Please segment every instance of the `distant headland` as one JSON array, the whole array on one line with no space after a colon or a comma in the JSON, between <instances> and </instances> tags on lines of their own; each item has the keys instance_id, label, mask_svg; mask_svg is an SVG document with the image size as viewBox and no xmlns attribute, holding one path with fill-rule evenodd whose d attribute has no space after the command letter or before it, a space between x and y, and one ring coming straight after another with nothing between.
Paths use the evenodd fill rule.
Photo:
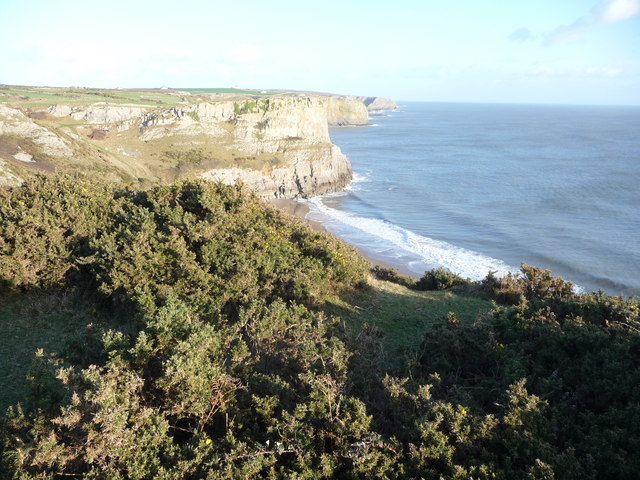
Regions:
<instances>
[{"instance_id":1,"label":"distant headland","mask_svg":"<svg viewBox=\"0 0 640 480\"><path fill-rule=\"evenodd\" d=\"M361 97L273 90L207 89L109 89L4 86L0 88L0 185L16 185L35 173L70 172L78 171L116 181L147 184L166 183L182 179L205 178L230 183L240 180L263 198L291 198L311 196L343 189L352 179L350 162L330 140L328 126L365 126L371 112L396 108L395 102L379 97Z\"/></svg>"}]
</instances>

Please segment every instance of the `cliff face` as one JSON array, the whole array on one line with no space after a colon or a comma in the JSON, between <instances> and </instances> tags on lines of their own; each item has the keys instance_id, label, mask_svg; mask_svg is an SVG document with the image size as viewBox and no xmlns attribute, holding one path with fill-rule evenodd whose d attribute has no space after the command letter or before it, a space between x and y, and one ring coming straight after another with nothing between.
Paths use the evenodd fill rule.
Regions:
<instances>
[{"instance_id":1,"label":"cliff face","mask_svg":"<svg viewBox=\"0 0 640 480\"><path fill-rule=\"evenodd\" d=\"M348 159L336 146L320 147L316 152L300 151L290 156L290 164L286 166L267 169L260 171L235 168L221 169L213 169L202 174L204 179L219 181L226 184L233 184L240 181L263 198L288 198L307 197L341 190L349 184L352 179L352 173Z\"/></svg>"},{"instance_id":2,"label":"cliff face","mask_svg":"<svg viewBox=\"0 0 640 480\"><path fill-rule=\"evenodd\" d=\"M271 198L291 198L312 196L343 189L353 178L348 158L330 141L328 129L330 115L335 118L336 102L327 103L326 99L309 97L305 98L289 98L259 102L250 112L236 116L232 133L234 147L243 154L255 157L270 155L270 159L258 169L244 169L236 167L210 169L200 175L204 178L230 184L240 180L260 196ZM351 104L342 110L348 113ZM361 115L361 110L357 106L356 114Z\"/></svg>"},{"instance_id":3,"label":"cliff face","mask_svg":"<svg viewBox=\"0 0 640 480\"><path fill-rule=\"evenodd\" d=\"M363 103L366 107L369 112L376 112L386 110L394 110L397 108L397 104L391 100L383 97L355 97L355 99Z\"/></svg>"},{"instance_id":4,"label":"cliff face","mask_svg":"<svg viewBox=\"0 0 640 480\"><path fill-rule=\"evenodd\" d=\"M358 100L345 97L329 97L324 102L327 113L327 119L330 126L344 126L349 125L362 126L368 124L368 110L364 103Z\"/></svg>"},{"instance_id":5,"label":"cliff face","mask_svg":"<svg viewBox=\"0 0 640 480\"><path fill-rule=\"evenodd\" d=\"M194 98L183 96L171 106L99 103L87 104L53 104L36 109L4 106L0 103L0 184L15 184L34 172L69 171L79 170L113 180L159 182L201 177L231 183L240 179L263 198L309 196L340 190L351 181L350 162L329 139L328 125L365 125L369 119L363 102L335 97L291 94L270 97Z\"/></svg>"}]
</instances>

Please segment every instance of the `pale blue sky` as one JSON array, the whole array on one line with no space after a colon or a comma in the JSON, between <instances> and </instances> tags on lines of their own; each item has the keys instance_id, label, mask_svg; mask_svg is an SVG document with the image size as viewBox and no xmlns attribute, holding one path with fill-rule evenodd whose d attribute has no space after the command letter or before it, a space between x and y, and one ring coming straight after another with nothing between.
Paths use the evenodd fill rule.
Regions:
<instances>
[{"instance_id":1,"label":"pale blue sky","mask_svg":"<svg viewBox=\"0 0 640 480\"><path fill-rule=\"evenodd\" d=\"M640 0L484 0L306 1L198 0L162 1L109 0L105 2L66 0L0 0L0 83L30 85L112 87L210 87L275 88L385 96L398 100L548 103L619 104L640 104Z\"/></svg>"}]
</instances>

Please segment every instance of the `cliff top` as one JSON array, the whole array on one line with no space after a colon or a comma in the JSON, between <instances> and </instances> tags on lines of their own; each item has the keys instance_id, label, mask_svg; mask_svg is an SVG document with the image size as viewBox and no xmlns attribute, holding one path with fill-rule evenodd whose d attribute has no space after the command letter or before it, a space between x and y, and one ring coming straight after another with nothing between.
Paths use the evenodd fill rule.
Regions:
<instances>
[{"instance_id":1,"label":"cliff top","mask_svg":"<svg viewBox=\"0 0 640 480\"><path fill-rule=\"evenodd\" d=\"M160 88L120 89L108 89L77 87L47 87L0 85L0 103L17 108L39 108L57 104L79 106L100 103L152 107L168 107L205 102L228 101L251 98L292 97L330 97L361 101L367 106L376 101L383 101L386 110L396 107L394 103L380 97L366 97L344 96L335 94L303 91L225 88L196 88L176 89L164 87Z\"/></svg>"},{"instance_id":2,"label":"cliff top","mask_svg":"<svg viewBox=\"0 0 640 480\"><path fill-rule=\"evenodd\" d=\"M0 102L16 107L41 107L55 104L76 105L85 105L103 102L113 104L148 106L172 106L219 100L230 100L251 97L296 96L300 93L277 90L250 90L230 88L204 88L182 89L159 88L155 89L106 89L75 87L41 87L0 85Z\"/></svg>"}]
</instances>

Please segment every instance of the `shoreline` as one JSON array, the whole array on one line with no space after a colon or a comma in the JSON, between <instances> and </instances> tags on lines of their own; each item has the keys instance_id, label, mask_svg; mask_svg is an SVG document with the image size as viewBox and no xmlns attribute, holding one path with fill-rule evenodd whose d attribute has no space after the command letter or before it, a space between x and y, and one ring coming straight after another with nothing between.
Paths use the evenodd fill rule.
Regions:
<instances>
[{"instance_id":1,"label":"shoreline","mask_svg":"<svg viewBox=\"0 0 640 480\"><path fill-rule=\"evenodd\" d=\"M282 199L280 198L267 200L267 203L287 214L303 220L314 231L339 238L325 227L322 223L308 218L307 216L310 211L310 207L292 199ZM370 253L355 244L350 244L356 248L361 256L369 263L372 268L376 266L392 269L401 275L410 277L417 280L420 278L413 273L409 273L389 263L372 257Z\"/></svg>"}]
</instances>

